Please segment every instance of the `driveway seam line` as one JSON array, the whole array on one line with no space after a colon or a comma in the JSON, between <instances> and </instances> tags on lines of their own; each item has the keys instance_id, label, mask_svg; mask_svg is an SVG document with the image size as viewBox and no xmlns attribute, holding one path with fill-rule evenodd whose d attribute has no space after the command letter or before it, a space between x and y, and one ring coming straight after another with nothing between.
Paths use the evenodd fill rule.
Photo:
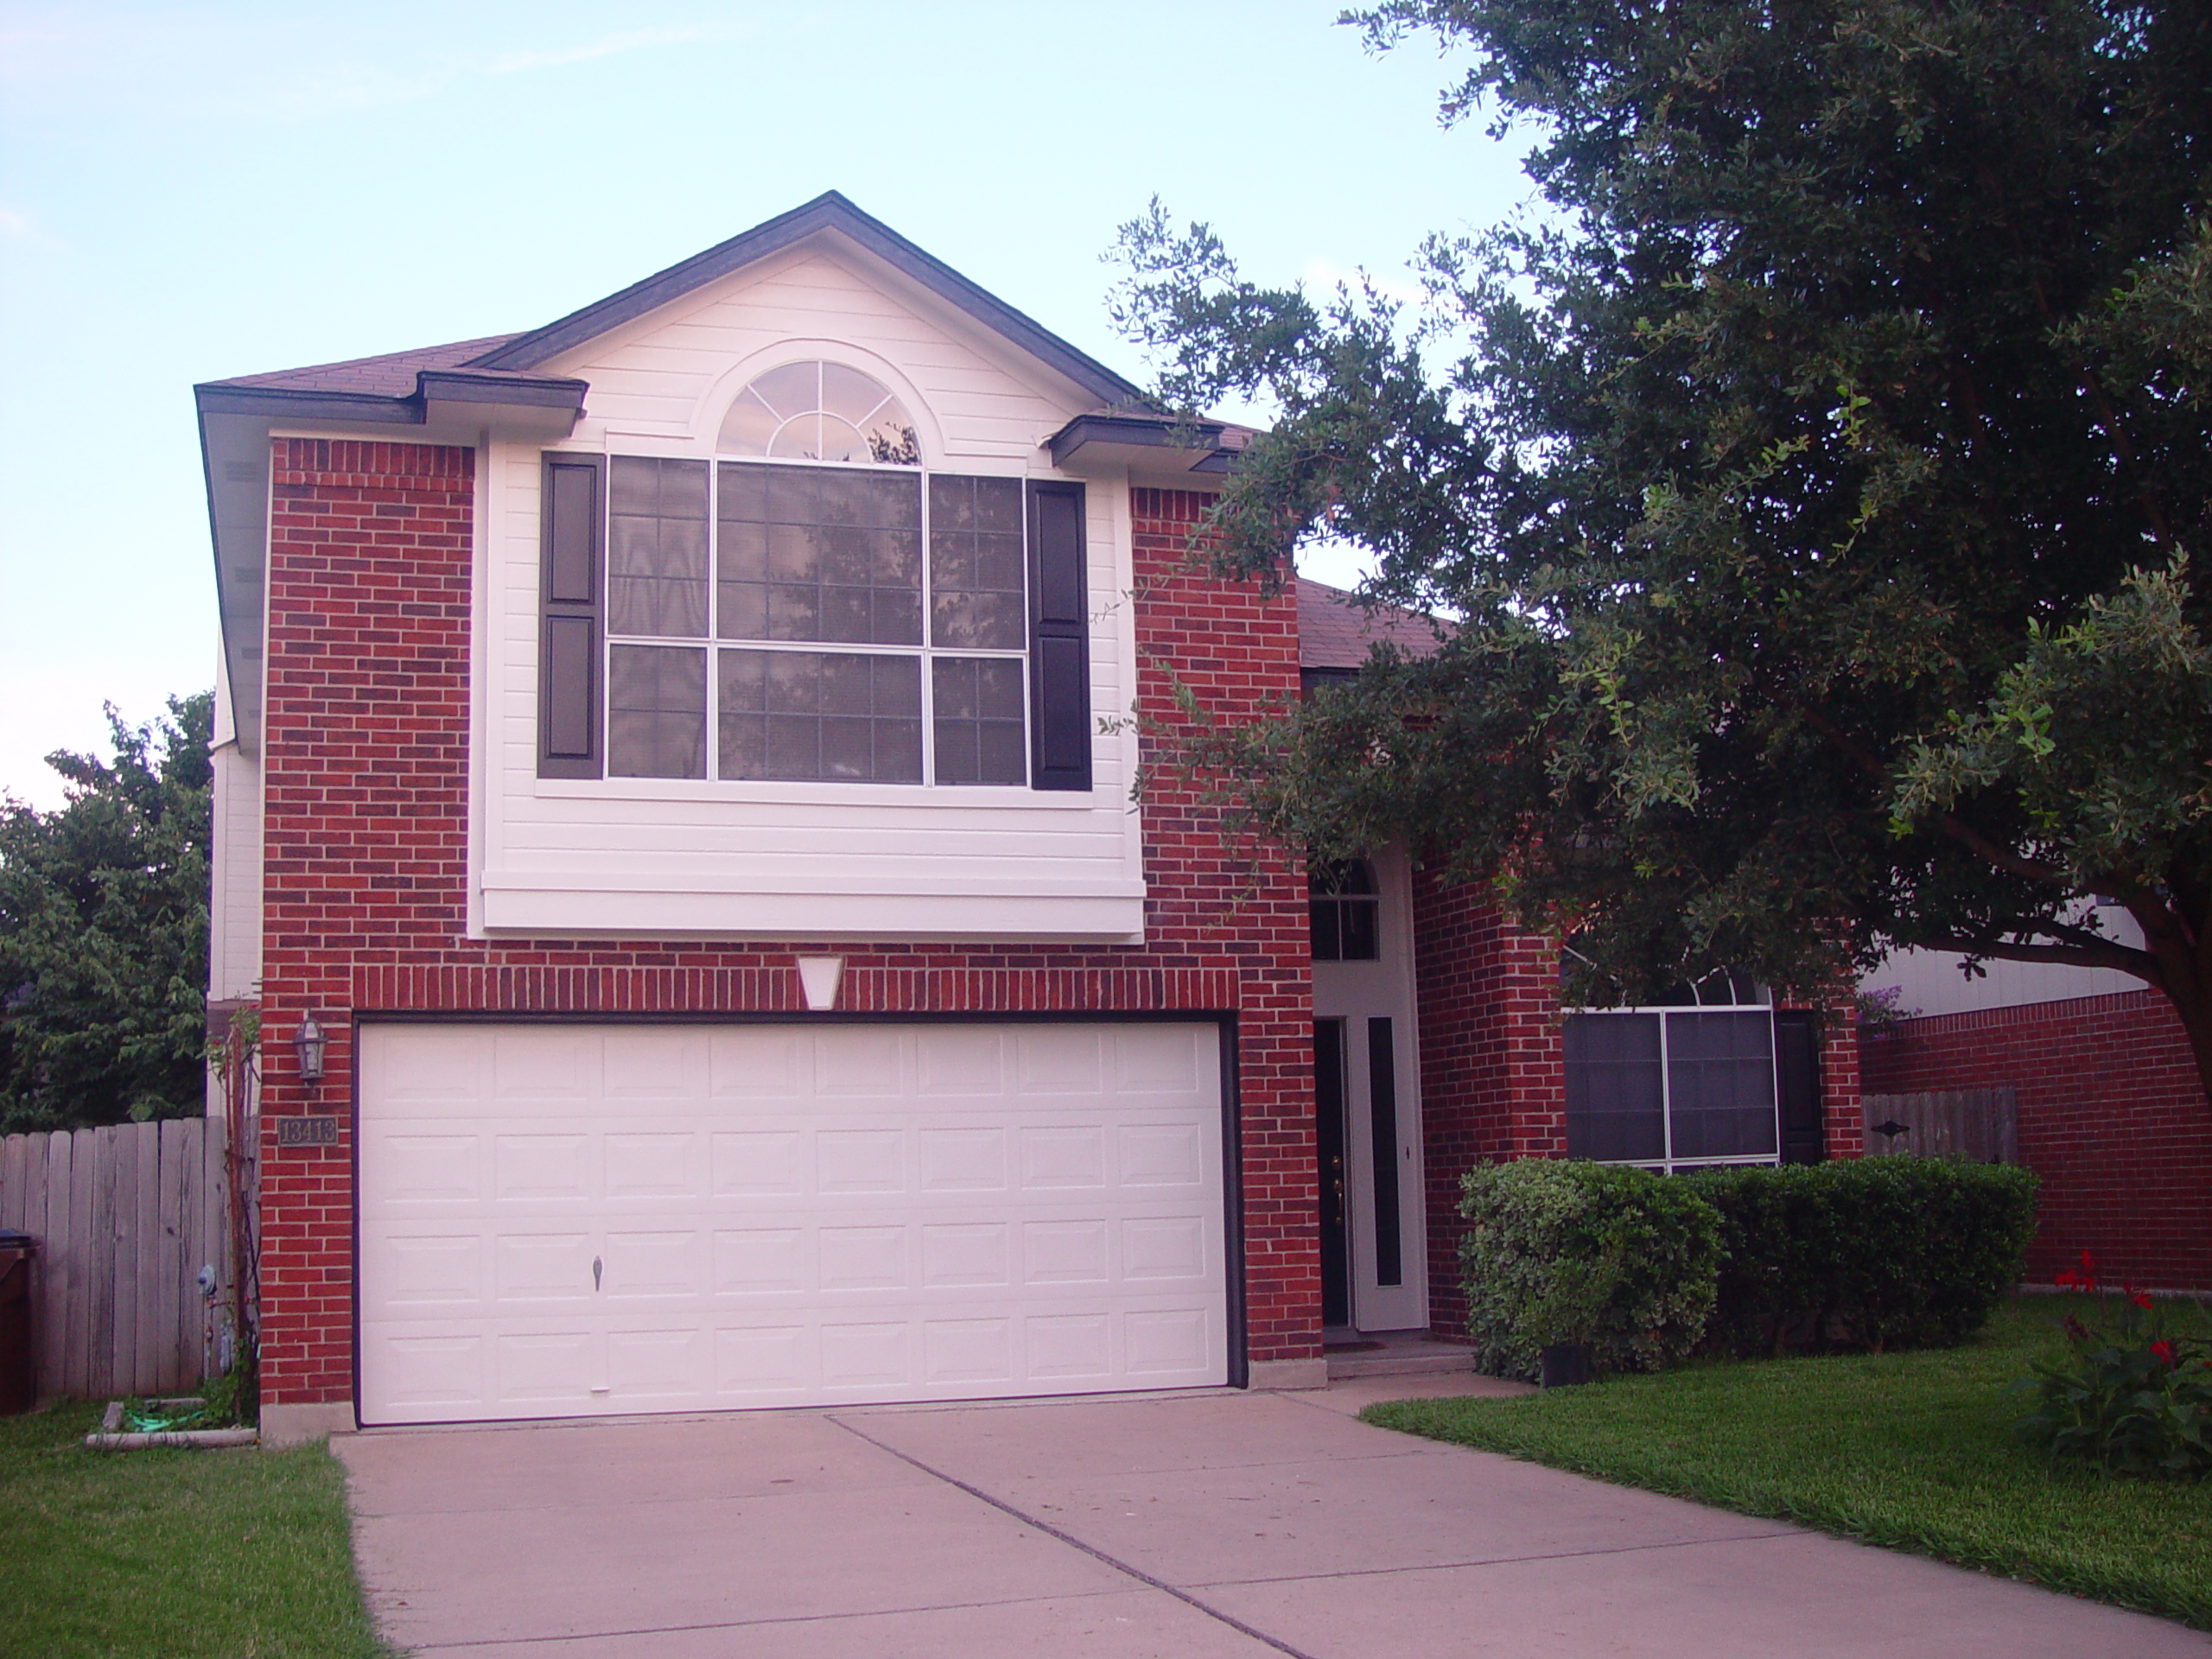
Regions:
<instances>
[{"instance_id":1,"label":"driveway seam line","mask_svg":"<svg viewBox=\"0 0 2212 1659\"><path fill-rule=\"evenodd\" d=\"M890 1455L1020 1522L1051 1536L1138 1582L1168 1595L1206 1616L1293 1659L1314 1659L1311 1655L1211 1605L1199 1597L1103 1551L1066 1531L867 1433L841 1418L825 1414L826 1420Z\"/></svg>"},{"instance_id":2,"label":"driveway seam line","mask_svg":"<svg viewBox=\"0 0 2212 1659\"><path fill-rule=\"evenodd\" d=\"M1630 1554L1696 1548L1816 1535L1800 1527L1785 1530L1702 1539L1457 1560L1298 1573L1246 1579L1203 1581L1208 1588L1236 1587L1327 1580L1516 1566L1532 1562L1580 1560Z\"/></svg>"},{"instance_id":3,"label":"driveway seam line","mask_svg":"<svg viewBox=\"0 0 2212 1659\"><path fill-rule=\"evenodd\" d=\"M768 1626L915 1616L943 1611L979 1611L1055 1601L1084 1599L1130 1593L1124 1590L1101 1589L987 1600L940 1603L857 1611L734 1619L688 1624L631 1627L572 1632L568 1634L480 1638L415 1645L405 1651L415 1656L499 1647L525 1648L564 1642L577 1643L640 1636L764 1628Z\"/></svg>"}]
</instances>

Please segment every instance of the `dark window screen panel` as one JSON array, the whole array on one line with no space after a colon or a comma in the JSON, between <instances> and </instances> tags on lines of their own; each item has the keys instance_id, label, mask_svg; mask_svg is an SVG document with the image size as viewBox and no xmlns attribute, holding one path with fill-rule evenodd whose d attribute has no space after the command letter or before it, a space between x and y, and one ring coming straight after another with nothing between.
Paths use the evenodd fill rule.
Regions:
<instances>
[{"instance_id":1,"label":"dark window screen panel","mask_svg":"<svg viewBox=\"0 0 2212 1659\"><path fill-rule=\"evenodd\" d=\"M1777 1146L1771 1016L1764 1012L1676 1014L1667 1014L1668 1086L1673 1156L1676 1160L1772 1155Z\"/></svg>"},{"instance_id":2,"label":"dark window screen panel","mask_svg":"<svg viewBox=\"0 0 2212 1659\"><path fill-rule=\"evenodd\" d=\"M919 659L915 657L728 649L718 652L719 766L724 779L804 781L918 783L922 775Z\"/></svg>"},{"instance_id":3,"label":"dark window screen panel","mask_svg":"<svg viewBox=\"0 0 2212 1659\"><path fill-rule=\"evenodd\" d=\"M1345 1020L1323 1019L1314 1023L1316 1129L1323 1314L1324 1325L1342 1326L1351 1324L1345 1119Z\"/></svg>"},{"instance_id":4,"label":"dark window screen panel","mask_svg":"<svg viewBox=\"0 0 2212 1659\"><path fill-rule=\"evenodd\" d=\"M1027 753L1022 668L1019 659L938 657L932 663L932 710L935 781L942 785L1024 785L1027 781Z\"/></svg>"},{"instance_id":5,"label":"dark window screen panel","mask_svg":"<svg viewBox=\"0 0 2212 1659\"><path fill-rule=\"evenodd\" d=\"M703 639L707 632L707 465L702 461L617 456L611 461L609 479L608 628L615 635Z\"/></svg>"},{"instance_id":6,"label":"dark window screen panel","mask_svg":"<svg viewBox=\"0 0 2212 1659\"><path fill-rule=\"evenodd\" d=\"M931 643L938 647L1020 651L1028 644L1021 485L1018 480L941 475L930 480Z\"/></svg>"},{"instance_id":7,"label":"dark window screen panel","mask_svg":"<svg viewBox=\"0 0 2212 1659\"><path fill-rule=\"evenodd\" d=\"M725 639L808 642L919 645L922 642L920 480L913 474L723 463L720 468L717 515L718 633Z\"/></svg>"},{"instance_id":8,"label":"dark window screen panel","mask_svg":"<svg viewBox=\"0 0 2212 1659\"><path fill-rule=\"evenodd\" d=\"M1568 1155L1611 1161L1641 1161L1664 1159L1666 1151L1660 1014L1570 1014L1562 1025Z\"/></svg>"},{"instance_id":9,"label":"dark window screen panel","mask_svg":"<svg viewBox=\"0 0 2212 1659\"><path fill-rule=\"evenodd\" d=\"M1377 1287L1396 1287L1402 1283L1398 1135L1392 1019L1374 1016L1367 1020L1368 1057L1376 1276Z\"/></svg>"},{"instance_id":10,"label":"dark window screen panel","mask_svg":"<svg viewBox=\"0 0 2212 1659\"><path fill-rule=\"evenodd\" d=\"M705 776L706 697L704 648L615 645L610 650L608 705L608 772L611 776L701 779Z\"/></svg>"}]
</instances>

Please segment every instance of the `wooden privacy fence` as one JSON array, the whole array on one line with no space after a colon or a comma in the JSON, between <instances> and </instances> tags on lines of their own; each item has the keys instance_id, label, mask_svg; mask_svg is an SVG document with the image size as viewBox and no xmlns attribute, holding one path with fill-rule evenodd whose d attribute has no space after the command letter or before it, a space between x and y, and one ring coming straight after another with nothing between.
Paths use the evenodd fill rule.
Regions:
<instances>
[{"instance_id":1,"label":"wooden privacy fence","mask_svg":"<svg viewBox=\"0 0 2212 1659\"><path fill-rule=\"evenodd\" d=\"M215 1370L231 1269L222 1123L215 1119L181 1119L0 1138L0 1227L31 1234L40 1243L32 1290L40 1395L86 1398L180 1392ZM213 1268L219 1294L203 1295L199 1275Z\"/></svg>"},{"instance_id":2,"label":"wooden privacy fence","mask_svg":"<svg viewBox=\"0 0 2212 1659\"><path fill-rule=\"evenodd\" d=\"M2001 1087L1980 1090L1862 1096L1866 1125L1865 1148L1866 1155L1949 1156L1972 1161L2018 1163L2017 1105L2013 1089Z\"/></svg>"}]
</instances>

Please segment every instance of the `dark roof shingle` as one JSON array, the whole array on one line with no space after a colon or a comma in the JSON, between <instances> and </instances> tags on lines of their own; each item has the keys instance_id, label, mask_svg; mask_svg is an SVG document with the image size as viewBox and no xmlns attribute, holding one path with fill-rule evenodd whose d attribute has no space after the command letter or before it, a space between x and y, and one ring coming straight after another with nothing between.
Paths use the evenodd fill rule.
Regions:
<instances>
[{"instance_id":1,"label":"dark roof shingle","mask_svg":"<svg viewBox=\"0 0 2212 1659\"><path fill-rule=\"evenodd\" d=\"M420 371L455 368L520 336L512 333L371 357L240 377L209 383L217 386L318 392L346 392L398 397L413 396Z\"/></svg>"},{"instance_id":2,"label":"dark roof shingle","mask_svg":"<svg viewBox=\"0 0 2212 1659\"><path fill-rule=\"evenodd\" d=\"M1363 607L1348 592L1300 576L1296 581L1301 670L1355 671L1366 664L1372 645L1387 640L1407 656L1426 656L1436 652L1440 643L1439 629L1448 629L1450 625L1395 606Z\"/></svg>"}]
</instances>

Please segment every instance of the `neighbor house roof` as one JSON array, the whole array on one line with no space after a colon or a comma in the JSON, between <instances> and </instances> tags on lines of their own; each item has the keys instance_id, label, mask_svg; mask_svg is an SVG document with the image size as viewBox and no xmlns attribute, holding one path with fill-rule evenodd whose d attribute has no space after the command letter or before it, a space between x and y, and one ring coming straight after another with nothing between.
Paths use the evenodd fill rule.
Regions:
<instances>
[{"instance_id":1,"label":"neighbor house roof","mask_svg":"<svg viewBox=\"0 0 2212 1659\"><path fill-rule=\"evenodd\" d=\"M1339 673L1353 671L1364 665L1375 644L1387 642L1406 656L1427 656L1440 645L1440 629L1448 630L1450 625L1407 609L1389 605L1364 606L1351 593L1301 576L1296 579L1300 671Z\"/></svg>"}]
</instances>

